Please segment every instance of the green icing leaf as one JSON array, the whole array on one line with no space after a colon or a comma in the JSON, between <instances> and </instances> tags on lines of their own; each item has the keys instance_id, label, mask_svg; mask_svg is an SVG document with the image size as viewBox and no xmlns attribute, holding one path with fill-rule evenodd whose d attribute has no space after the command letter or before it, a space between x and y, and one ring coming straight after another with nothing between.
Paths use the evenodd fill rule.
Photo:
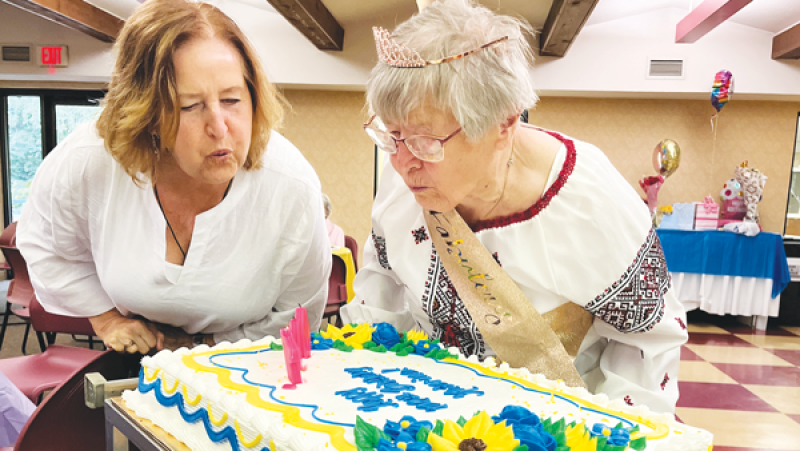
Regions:
<instances>
[{"instance_id":1,"label":"green icing leaf","mask_svg":"<svg viewBox=\"0 0 800 451\"><path fill-rule=\"evenodd\" d=\"M370 348L371 351L381 353L386 353L387 351L387 350L384 345L381 344L376 347Z\"/></svg>"},{"instance_id":2,"label":"green icing leaf","mask_svg":"<svg viewBox=\"0 0 800 451\"><path fill-rule=\"evenodd\" d=\"M270 349L276 351L281 351L283 350L283 346L275 342L272 342L270 345Z\"/></svg>"},{"instance_id":3,"label":"green icing leaf","mask_svg":"<svg viewBox=\"0 0 800 451\"><path fill-rule=\"evenodd\" d=\"M637 424L632 427L627 429L630 434L633 434L634 432L638 432L640 429L638 424Z\"/></svg>"},{"instance_id":4,"label":"green icing leaf","mask_svg":"<svg viewBox=\"0 0 800 451\"><path fill-rule=\"evenodd\" d=\"M375 426L365 421L359 416L357 416L354 430L354 434L357 447L359 451L371 451L376 447L381 431Z\"/></svg>"},{"instance_id":5,"label":"green icing leaf","mask_svg":"<svg viewBox=\"0 0 800 451\"><path fill-rule=\"evenodd\" d=\"M415 438L417 442L427 443L427 438L430 432L431 432L428 428L423 426L419 430Z\"/></svg>"},{"instance_id":6,"label":"green icing leaf","mask_svg":"<svg viewBox=\"0 0 800 451\"><path fill-rule=\"evenodd\" d=\"M624 424L621 422L620 422L613 428L616 429L620 429L624 428Z\"/></svg>"},{"instance_id":7,"label":"green icing leaf","mask_svg":"<svg viewBox=\"0 0 800 451\"><path fill-rule=\"evenodd\" d=\"M630 442L629 445L630 448L636 451L641 451L645 449L646 447L646 438L644 437L640 437Z\"/></svg>"},{"instance_id":8,"label":"green icing leaf","mask_svg":"<svg viewBox=\"0 0 800 451\"><path fill-rule=\"evenodd\" d=\"M566 429L566 423L564 418L563 417L553 424L554 431L557 432L564 432Z\"/></svg>"},{"instance_id":9,"label":"green icing leaf","mask_svg":"<svg viewBox=\"0 0 800 451\"><path fill-rule=\"evenodd\" d=\"M462 416L460 416L457 422L458 425L462 427L466 424L467 420Z\"/></svg>"},{"instance_id":10,"label":"green icing leaf","mask_svg":"<svg viewBox=\"0 0 800 451\"><path fill-rule=\"evenodd\" d=\"M513 451L529 451L529 449L527 445L521 445L514 448Z\"/></svg>"},{"instance_id":11,"label":"green icing leaf","mask_svg":"<svg viewBox=\"0 0 800 451\"><path fill-rule=\"evenodd\" d=\"M342 341L340 340L336 340L335 342L334 340L333 348L345 352L351 352L354 348L348 345Z\"/></svg>"},{"instance_id":12,"label":"green icing leaf","mask_svg":"<svg viewBox=\"0 0 800 451\"><path fill-rule=\"evenodd\" d=\"M404 343L402 342L398 342L398 343L394 345L390 348L388 349L392 352L396 352L405 347Z\"/></svg>"},{"instance_id":13,"label":"green icing leaf","mask_svg":"<svg viewBox=\"0 0 800 451\"><path fill-rule=\"evenodd\" d=\"M444 427L444 423L440 420L436 420L436 423L434 428L432 432L436 434L437 435L442 436L443 431Z\"/></svg>"},{"instance_id":14,"label":"green icing leaf","mask_svg":"<svg viewBox=\"0 0 800 451\"><path fill-rule=\"evenodd\" d=\"M566 437L565 432L561 431L560 431L553 434L552 434L558 446L566 446ZM568 451L569 447L567 447Z\"/></svg>"},{"instance_id":15,"label":"green icing leaf","mask_svg":"<svg viewBox=\"0 0 800 451\"><path fill-rule=\"evenodd\" d=\"M371 341L368 341L363 344L363 348L369 350L377 346L375 342Z\"/></svg>"},{"instance_id":16,"label":"green icing leaf","mask_svg":"<svg viewBox=\"0 0 800 451\"><path fill-rule=\"evenodd\" d=\"M563 445L558 445L560 446L556 447L554 451L570 451L570 447Z\"/></svg>"}]
</instances>

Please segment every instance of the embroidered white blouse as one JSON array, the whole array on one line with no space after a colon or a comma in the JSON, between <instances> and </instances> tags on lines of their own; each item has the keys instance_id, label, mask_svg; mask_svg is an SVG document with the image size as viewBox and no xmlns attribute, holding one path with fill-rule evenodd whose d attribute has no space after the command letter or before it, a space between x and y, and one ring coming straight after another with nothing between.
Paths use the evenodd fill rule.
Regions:
<instances>
[{"instance_id":1,"label":"embroidered white blouse","mask_svg":"<svg viewBox=\"0 0 800 451\"><path fill-rule=\"evenodd\" d=\"M670 281L660 244L643 201L598 148L551 132L564 143L550 173L545 194L530 210L508 217L481 223L474 228L475 234L542 315L567 302L575 302L597 316L584 340L575 363L590 391L662 412L674 412L678 396L678 372L681 346L687 339L684 308L669 289ZM427 233L422 210L397 173L387 163L372 211L373 231L364 253L364 263L354 282L355 300L341 310L345 322L389 322L401 329L418 328L469 355L493 355L452 286Z\"/></svg>"},{"instance_id":2,"label":"embroidered white blouse","mask_svg":"<svg viewBox=\"0 0 800 451\"><path fill-rule=\"evenodd\" d=\"M192 240L183 266L166 263L166 224L149 183L139 188L106 150L93 122L80 127L45 158L35 177L33 187L18 224L17 244L28 264L31 279L40 302L50 312L72 316L94 316L116 307L120 312L183 328L188 333L213 333L216 341L276 336L294 315L294 309L300 304L308 310L310 327L318 328L327 297L331 259L318 176L299 151L280 134L273 132L264 156L264 167L256 171L239 170L223 202L196 217Z\"/></svg>"}]
</instances>

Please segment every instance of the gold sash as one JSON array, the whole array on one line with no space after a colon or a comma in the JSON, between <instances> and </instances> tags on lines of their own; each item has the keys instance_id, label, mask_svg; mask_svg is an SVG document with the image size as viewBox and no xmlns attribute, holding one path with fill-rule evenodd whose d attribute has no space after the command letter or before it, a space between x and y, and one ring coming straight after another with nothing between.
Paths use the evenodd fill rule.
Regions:
<instances>
[{"instance_id":1,"label":"gold sash","mask_svg":"<svg viewBox=\"0 0 800 451\"><path fill-rule=\"evenodd\" d=\"M435 248L445 269L459 296L484 338L500 359L513 367L524 367L533 373L540 373L553 380L561 379L569 386L586 387L572 362L592 322L594 316L573 302L565 304L542 316L537 311L515 283L500 267L457 212L453 211L446 213L425 211L425 218Z\"/></svg>"}]
</instances>

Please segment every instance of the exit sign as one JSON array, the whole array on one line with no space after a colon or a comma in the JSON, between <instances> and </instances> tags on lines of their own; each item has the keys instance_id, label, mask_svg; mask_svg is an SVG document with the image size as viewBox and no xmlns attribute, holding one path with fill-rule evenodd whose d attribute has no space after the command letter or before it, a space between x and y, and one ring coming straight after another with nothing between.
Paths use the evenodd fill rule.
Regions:
<instances>
[{"instance_id":1,"label":"exit sign","mask_svg":"<svg viewBox=\"0 0 800 451\"><path fill-rule=\"evenodd\" d=\"M39 49L38 56L38 61L40 66L59 67L68 67L68 47L63 45L61 46L41 46L37 48Z\"/></svg>"}]
</instances>

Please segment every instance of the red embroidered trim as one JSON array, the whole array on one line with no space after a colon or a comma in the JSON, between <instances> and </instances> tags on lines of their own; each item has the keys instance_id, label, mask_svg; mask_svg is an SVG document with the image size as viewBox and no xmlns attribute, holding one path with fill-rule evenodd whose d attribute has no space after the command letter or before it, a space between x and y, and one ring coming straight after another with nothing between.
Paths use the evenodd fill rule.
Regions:
<instances>
[{"instance_id":1,"label":"red embroidered trim","mask_svg":"<svg viewBox=\"0 0 800 451\"><path fill-rule=\"evenodd\" d=\"M576 158L576 153L575 146L573 141L556 132L546 130L538 129L554 137L559 140L566 146L567 152L564 164L557 179L538 201L532 205L529 209L509 216L496 218L484 221L480 221L473 226L472 231L476 233L482 230L509 226L509 225L529 220L537 215L548 206L551 200L559 193L560 189L564 186L574 169Z\"/></svg>"}]
</instances>

